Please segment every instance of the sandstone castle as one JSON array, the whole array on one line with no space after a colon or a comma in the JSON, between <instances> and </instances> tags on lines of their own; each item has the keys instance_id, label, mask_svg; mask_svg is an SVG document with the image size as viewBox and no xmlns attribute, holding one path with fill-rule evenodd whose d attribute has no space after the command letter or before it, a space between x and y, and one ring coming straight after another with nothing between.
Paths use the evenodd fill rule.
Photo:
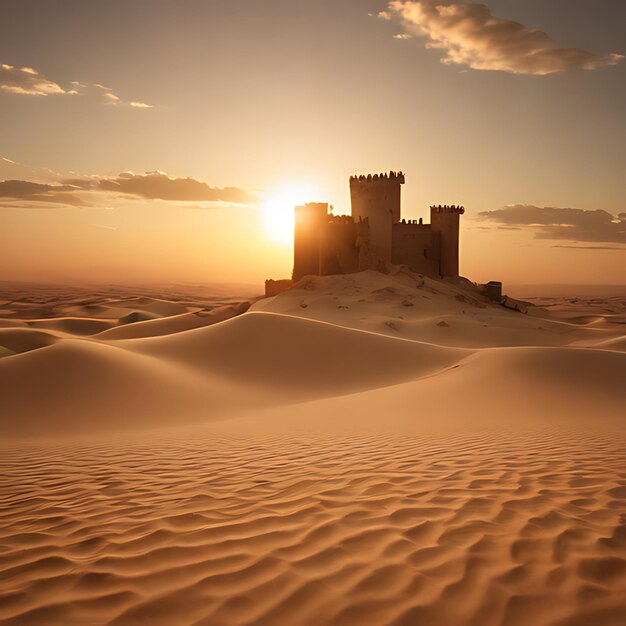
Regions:
<instances>
[{"instance_id":1,"label":"sandstone castle","mask_svg":"<svg viewBox=\"0 0 626 626\"><path fill-rule=\"evenodd\" d=\"M431 224L425 224L420 220L401 220L401 186L406 181L403 172L391 172L387 174L350 176L351 215L334 216L328 203L311 203L295 207L294 264L292 278L294 282L307 275L345 274L371 269L386 272L394 265L404 265L415 272L441 278L459 278L459 220L465 209L460 206L431 206ZM266 281L266 295L272 295L287 287L291 281Z\"/></svg>"},{"instance_id":2,"label":"sandstone castle","mask_svg":"<svg viewBox=\"0 0 626 626\"><path fill-rule=\"evenodd\" d=\"M406 265L413 271L439 277L459 277L459 217L465 210L460 206L431 206L431 224L425 224L420 220L401 220L401 186L406 181L403 172L350 177L351 216L334 216L329 211L329 205L324 203L311 203L295 208L295 228L293 281L305 275L345 274L370 269L387 272L391 265Z\"/></svg>"}]
</instances>

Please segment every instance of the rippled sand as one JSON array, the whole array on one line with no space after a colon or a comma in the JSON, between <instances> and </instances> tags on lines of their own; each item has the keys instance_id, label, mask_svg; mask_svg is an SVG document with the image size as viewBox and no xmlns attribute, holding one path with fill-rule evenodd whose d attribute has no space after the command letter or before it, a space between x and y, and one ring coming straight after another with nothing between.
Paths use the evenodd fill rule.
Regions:
<instances>
[{"instance_id":1,"label":"rippled sand","mask_svg":"<svg viewBox=\"0 0 626 626\"><path fill-rule=\"evenodd\" d=\"M626 452L614 439L541 432L510 439L506 434L428 438L379 436L232 438L217 431L179 440L4 451L1 467L3 507L0 530L1 623L20 625L37 624L204 624L373 624L516 624L619 625L626 619Z\"/></svg>"}]
</instances>

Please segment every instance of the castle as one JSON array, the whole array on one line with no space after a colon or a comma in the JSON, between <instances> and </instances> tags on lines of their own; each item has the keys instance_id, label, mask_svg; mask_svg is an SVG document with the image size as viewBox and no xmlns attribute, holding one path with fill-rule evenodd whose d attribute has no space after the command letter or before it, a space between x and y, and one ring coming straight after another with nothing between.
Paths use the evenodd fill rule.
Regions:
<instances>
[{"instance_id":1,"label":"castle","mask_svg":"<svg viewBox=\"0 0 626 626\"><path fill-rule=\"evenodd\" d=\"M406 181L403 172L393 172L363 176L350 176L351 216L335 216L327 203L310 203L295 208L294 264L292 277L294 282L307 275L345 274L370 269L385 272L393 265L404 265L413 271L441 278L459 278L459 218L465 208L458 206L431 206L431 224L425 224L421 221L401 219L401 186Z\"/></svg>"}]
</instances>

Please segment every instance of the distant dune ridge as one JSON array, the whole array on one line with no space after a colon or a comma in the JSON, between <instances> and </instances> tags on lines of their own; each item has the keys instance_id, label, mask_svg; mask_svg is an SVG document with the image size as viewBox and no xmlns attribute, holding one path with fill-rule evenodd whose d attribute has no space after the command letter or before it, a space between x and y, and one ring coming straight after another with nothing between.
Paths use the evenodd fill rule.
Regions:
<instances>
[{"instance_id":1,"label":"distant dune ridge","mask_svg":"<svg viewBox=\"0 0 626 626\"><path fill-rule=\"evenodd\" d=\"M0 436L0 624L25 625L133 624L178 625L286 624L476 626L504 625L617 626L626 623L626 369L624 296L557 299L542 295L526 316L487 301L471 283L435 281L403 270L386 276L370 271L345 276L305 277L290 290L264 300L173 292L161 294L43 290L0 295Z\"/></svg>"}]
</instances>

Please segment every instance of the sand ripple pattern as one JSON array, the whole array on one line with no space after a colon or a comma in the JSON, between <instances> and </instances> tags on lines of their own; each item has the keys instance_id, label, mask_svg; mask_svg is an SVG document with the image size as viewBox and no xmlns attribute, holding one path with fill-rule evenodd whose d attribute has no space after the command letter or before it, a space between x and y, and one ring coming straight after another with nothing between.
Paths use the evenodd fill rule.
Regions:
<instances>
[{"instance_id":1,"label":"sand ripple pattern","mask_svg":"<svg viewBox=\"0 0 626 626\"><path fill-rule=\"evenodd\" d=\"M524 436L467 435L425 440L396 436L282 437L251 440L245 437L198 437L193 440L155 440L136 446L104 443L60 448L3 450L0 463L0 623L15 625L178 625L214 626L240 624L427 625L503 625L616 626L626 624L626 456L623 443L606 437L537 433Z\"/></svg>"}]
</instances>

